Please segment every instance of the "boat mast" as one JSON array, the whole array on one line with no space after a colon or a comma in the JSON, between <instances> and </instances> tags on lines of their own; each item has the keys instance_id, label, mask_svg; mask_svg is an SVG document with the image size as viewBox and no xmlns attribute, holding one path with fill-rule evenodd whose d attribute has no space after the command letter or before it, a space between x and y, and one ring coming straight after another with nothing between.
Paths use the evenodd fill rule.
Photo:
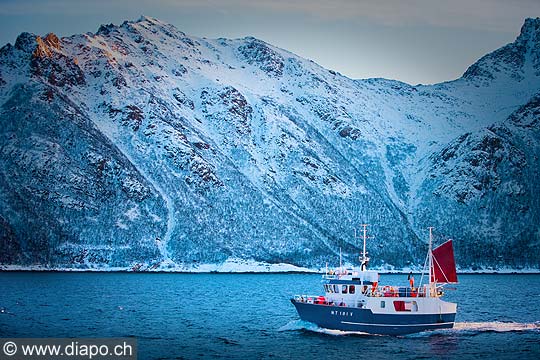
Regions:
<instances>
[{"instance_id":1,"label":"boat mast","mask_svg":"<svg viewBox=\"0 0 540 360\"><path fill-rule=\"evenodd\" d=\"M364 262L367 258L366 253L366 248L367 230L367 224L363 224L363 256Z\"/></svg>"},{"instance_id":2,"label":"boat mast","mask_svg":"<svg viewBox=\"0 0 540 360\"><path fill-rule=\"evenodd\" d=\"M369 259L367 256L366 248L367 232L367 224L363 224L363 251L361 259L361 271L367 270L367 264L369 260Z\"/></svg>"},{"instance_id":3,"label":"boat mast","mask_svg":"<svg viewBox=\"0 0 540 360\"><path fill-rule=\"evenodd\" d=\"M428 266L429 286L429 291L426 295L426 297L431 297L431 293L433 285L432 280L433 261L432 246L432 231L433 227L429 227L429 237L428 262Z\"/></svg>"}]
</instances>

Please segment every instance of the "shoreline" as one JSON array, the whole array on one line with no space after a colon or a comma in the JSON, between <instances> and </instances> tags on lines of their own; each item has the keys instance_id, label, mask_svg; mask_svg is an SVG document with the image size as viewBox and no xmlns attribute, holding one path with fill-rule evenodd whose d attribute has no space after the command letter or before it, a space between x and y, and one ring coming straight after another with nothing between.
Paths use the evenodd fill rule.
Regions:
<instances>
[{"instance_id":1,"label":"shoreline","mask_svg":"<svg viewBox=\"0 0 540 360\"><path fill-rule=\"evenodd\" d=\"M165 269L161 268L153 269L145 269L135 270L131 268L50 268L33 266L29 267L7 265L0 265L0 273L13 273L17 272L40 273L111 273L166 274L214 274L218 275L229 274L314 274L323 275L326 269L291 268L247 269L216 269L208 269L208 266L201 266L201 268L177 268ZM540 269L528 269L500 269L496 270L488 269L481 269L477 270L467 269L461 269L457 271L457 275L540 275ZM372 268L382 275L389 275L393 274L400 275L406 275L411 272L414 274L421 274L421 269L382 269Z\"/></svg>"},{"instance_id":2,"label":"shoreline","mask_svg":"<svg viewBox=\"0 0 540 360\"><path fill-rule=\"evenodd\" d=\"M12 270L0 269L0 273L89 273L96 274L100 273L105 274L118 274L122 273L129 274L164 274L203 275L207 274L216 275L270 275L275 274L304 275L322 275L325 273L311 272L289 271L243 272L199 272L177 271L136 271L136 272L128 270L79 270L75 271L71 270L37 270L33 269L17 270ZM457 272L458 276L467 275L540 275L540 271L533 271L520 272L518 271L512 272L498 272L492 271L488 272L484 271L470 272ZM379 272L380 275L408 275L410 272ZM420 274L419 272L413 272L414 276Z\"/></svg>"},{"instance_id":3,"label":"shoreline","mask_svg":"<svg viewBox=\"0 0 540 360\"><path fill-rule=\"evenodd\" d=\"M323 274L328 270L337 270L339 267L329 267L309 268L286 263L268 263L259 261L230 258L221 263L215 264L185 264L168 261L153 263L133 263L128 266L119 267L105 266L99 266L89 263L81 263L70 267L38 265L10 265L0 264L0 272L68 272L109 273L167 273L190 274L304 274ZM523 268L523 269L504 267L498 269L488 268L473 269L457 267L457 273L462 275L467 274L540 274L540 268ZM382 274L407 274L411 273L422 274L422 267L418 266L397 268L390 264L382 266L370 268ZM341 269L355 269L353 265L349 263L344 263Z\"/></svg>"}]
</instances>

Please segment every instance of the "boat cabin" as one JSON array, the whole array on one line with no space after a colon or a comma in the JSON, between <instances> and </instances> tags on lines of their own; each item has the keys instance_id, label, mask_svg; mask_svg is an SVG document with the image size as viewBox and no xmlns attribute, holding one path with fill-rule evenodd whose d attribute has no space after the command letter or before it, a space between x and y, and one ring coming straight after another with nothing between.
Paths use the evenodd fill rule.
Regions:
<instances>
[{"instance_id":1,"label":"boat cabin","mask_svg":"<svg viewBox=\"0 0 540 360\"><path fill-rule=\"evenodd\" d=\"M352 303L359 298L367 296L373 291L372 288L377 288L379 276L378 271L369 270L359 271L351 269L347 269L343 271L329 272L323 276L323 285L325 292L325 299L327 303L334 303L338 305L341 303Z\"/></svg>"}]
</instances>

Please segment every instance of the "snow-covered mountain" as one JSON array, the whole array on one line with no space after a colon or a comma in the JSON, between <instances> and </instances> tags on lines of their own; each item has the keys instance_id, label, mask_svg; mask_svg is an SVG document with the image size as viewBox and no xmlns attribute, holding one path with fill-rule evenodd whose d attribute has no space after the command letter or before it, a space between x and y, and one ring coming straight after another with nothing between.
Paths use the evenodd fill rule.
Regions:
<instances>
[{"instance_id":1,"label":"snow-covered mountain","mask_svg":"<svg viewBox=\"0 0 540 360\"><path fill-rule=\"evenodd\" d=\"M353 228L362 223L371 223L368 247L374 265L404 267L423 262L428 226L436 227L437 241L454 238L458 265L463 268L540 267L540 92L540 19L527 19L516 41L479 59L460 79L435 85L412 85L385 79L354 80L257 39L207 39L190 36L158 20L144 16L136 22L101 26L97 32L63 38L50 34L43 37L24 33L0 50L0 264L62 268L186 269L238 259L272 264L283 263L312 267L335 261L341 247L349 262L355 261L361 241L353 237Z\"/></svg>"}]
</instances>

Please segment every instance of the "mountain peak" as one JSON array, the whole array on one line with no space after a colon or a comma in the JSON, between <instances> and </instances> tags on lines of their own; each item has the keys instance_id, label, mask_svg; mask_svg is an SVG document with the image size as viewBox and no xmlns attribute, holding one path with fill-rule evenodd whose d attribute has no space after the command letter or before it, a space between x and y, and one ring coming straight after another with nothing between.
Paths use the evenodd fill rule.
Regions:
<instances>
[{"instance_id":1,"label":"mountain peak","mask_svg":"<svg viewBox=\"0 0 540 360\"><path fill-rule=\"evenodd\" d=\"M522 26L520 33L515 42L516 43L523 45L523 47L532 49L532 51L538 53L539 51L537 50L538 46L537 44L540 44L540 18L526 18Z\"/></svg>"},{"instance_id":2,"label":"mountain peak","mask_svg":"<svg viewBox=\"0 0 540 360\"><path fill-rule=\"evenodd\" d=\"M142 15L134 22L138 23L145 22L153 24L164 24L163 22L155 18L146 15Z\"/></svg>"},{"instance_id":3,"label":"mountain peak","mask_svg":"<svg viewBox=\"0 0 540 360\"><path fill-rule=\"evenodd\" d=\"M524 23L522 26L519 38L521 37L525 37L529 38L534 36L536 33L536 37L540 31L540 17L536 17L538 18L529 18L525 19Z\"/></svg>"},{"instance_id":4,"label":"mountain peak","mask_svg":"<svg viewBox=\"0 0 540 360\"><path fill-rule=\"evenodd\" d=\"M24 51L33 51L34 49L36 39L36 35L28 32L23 32L16 39L14 47L19 50Z\"/></svg>"},{"instance_id":5,"label":"mountain peak","mask_svg":"<svg viewBox=\"0 0 540 360\"><path fill-rule=\"evenodd\" d=\"M486 55L470 66L464 74L463 78L471 80L480 80L485 84L501 77L509 77L514 80L521 81L527 77L537 77L540 73L540 18L527 18L522 27L519 35L514 42L508 44ZM529 73L532 69L533 73Z\"/></svg>"},{"instance_id":6,"label":"mountain peak","mask_svg":"<svg viewBox=\"0 0 540 360\"><path fill-rule=\"evenodd\" d=\"M37 35L36 39L37 46L33 54L36 57L44 58L45 57L52 57L53 51L61 49L60 41L58 37L53 33L49 33L43 38Z\"/></svg>"},{"instance_id":7,"label":"mountain peak","mask_svg":"<svg viewBox=\"0 0 540 360\"><path fill-rule=\"evenodd\" d=\"M47 57L51 57L54 51L61 51L61 42L57 35L53 33L49 33L43 37L41 36L26 32L22 32L17 38L15 42L14 48L23 52L27 53L31 53L35 57L43 58Z\"/></svg>"},{"instance_id":8,"label":"mountain peak","mask_svg":"<svg viewBox=\"0 0 540 360\"><path fill-rule=\"evenodd\" d=\"M102 24L96 33L98 35L106 36L113 32L120 31L123 29L135 34L141 35L140 30L148 31L154 34L160 33L166 36L173 37L183 37L187 35L175 27L175 26L152 17L143 15L136 20L127 20L118 26L114 24Z\"/></svg>"}]
</instances>

